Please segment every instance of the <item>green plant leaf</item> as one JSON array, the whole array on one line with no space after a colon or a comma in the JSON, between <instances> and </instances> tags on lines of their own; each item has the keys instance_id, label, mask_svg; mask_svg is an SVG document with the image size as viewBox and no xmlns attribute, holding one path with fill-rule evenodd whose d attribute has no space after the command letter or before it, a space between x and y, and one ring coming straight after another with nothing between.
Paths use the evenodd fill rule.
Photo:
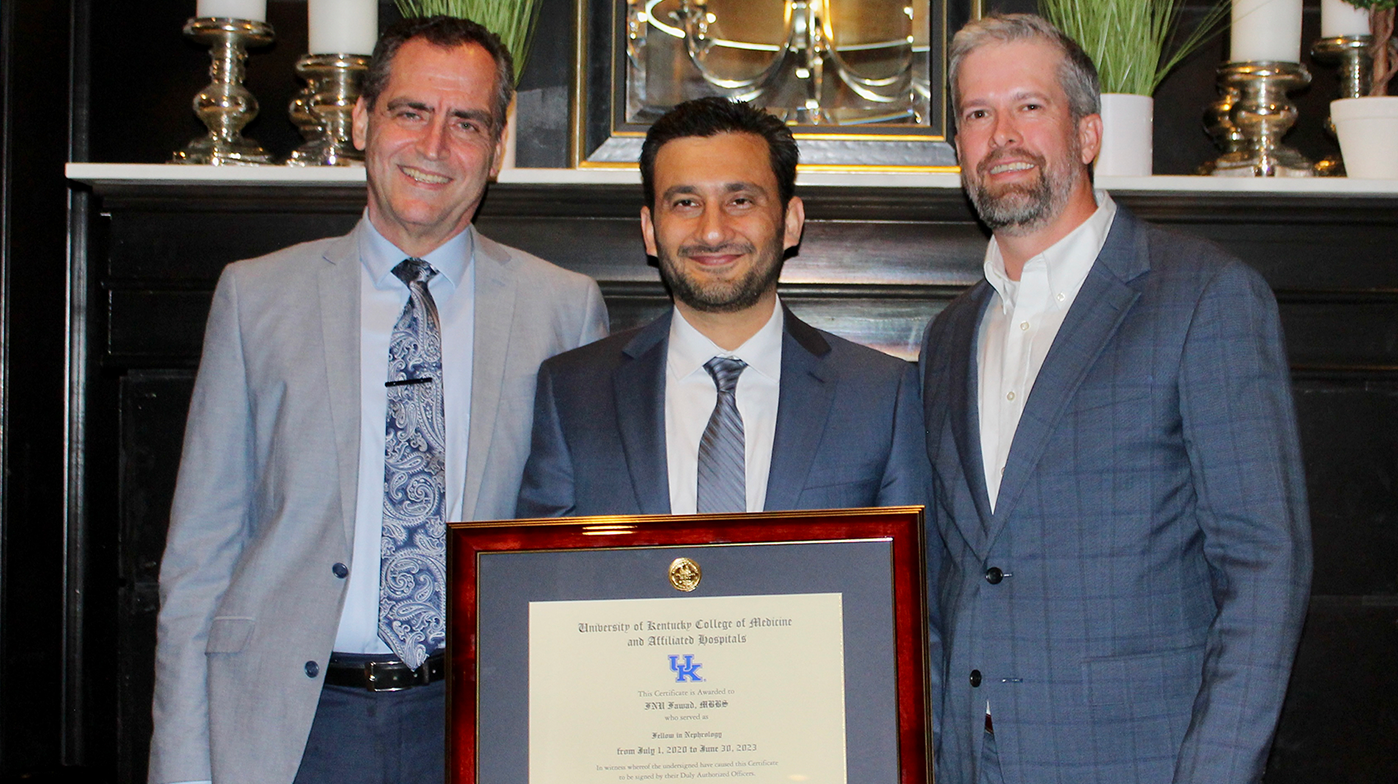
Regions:
<instances>
[{"instance_id":1,"label":"green plant leaf","mask_svg":"<svg viewBox=\"0 0 1398 784\"><path fill-rule=\"evenodd\" d=\"M1359 9L1376 10L1383 10L1392 9L1398 6L1398 0L1344 0L1349 4Z\"/></svg>"},{"instance_id":2,"label":"green plant leaf","mask_svg":"<svg viewBox=\"0 0 1398 784\"><path fill-rule=\"evenodd\" d=\"M1182 0L1039 0L1040 12L1066 34L1078 42L1097 65L1103 92L1124 93L1150 96L1169 72L1217 33L1229 9L1227 0L1216 0L1198 24L1167 53L1167 48L1175 34L1184 4Z\"/></svg>"}]
</instances>

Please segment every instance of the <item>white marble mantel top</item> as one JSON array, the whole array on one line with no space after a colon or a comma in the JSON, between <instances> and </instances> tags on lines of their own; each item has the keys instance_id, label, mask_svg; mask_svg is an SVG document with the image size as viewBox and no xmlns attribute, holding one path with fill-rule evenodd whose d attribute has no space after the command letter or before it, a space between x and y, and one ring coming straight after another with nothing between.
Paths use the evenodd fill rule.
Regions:
<instances>
[{"instance_id":1,"label":"white marble mantel top","mask_svg":"<svg viewBox=\"0 0 1398 784\"><path fill-rule=\"evenodd\" d=\"M67 163L65 173L69 179L89 184L199 184L315 186L356 185L364 182L364 170L360 167L215 166L197 165L149 164ZM1353 197L1374 196L1398 196L1398 181L1345 178L1263 178L1180 176L1154 176L1150 177L1099 177L1096 184L1108 190L1171 193L1222 193L1309 194ZM802 187L842 186L959 189L959 175L945 172L927 173L799 171L797 183ZM498 182L529 184L639 184L640 177L637 169L534 169L518 168L502 171Z\"/></svg>"}]
</instances>

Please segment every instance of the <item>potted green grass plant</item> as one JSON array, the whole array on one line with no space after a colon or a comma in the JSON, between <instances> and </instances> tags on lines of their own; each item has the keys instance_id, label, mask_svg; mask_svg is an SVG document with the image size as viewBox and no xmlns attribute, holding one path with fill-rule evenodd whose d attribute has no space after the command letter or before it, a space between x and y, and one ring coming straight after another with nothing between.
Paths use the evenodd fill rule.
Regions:
<instances>
[{"instance_id":1,"label":"potted green grass plant","mask_svg":"<svg viewBox=\"0 0 1398 784\"><path fill-rule=\"evenodd\" d=\"M441 15L470 19L482 25L498 35L513 59L516 85L522 75L532 46L541 4L538 0L395 0L398 9L406 17ZM515 103L511 102L509 110L503 168L514 168L516 137Z\"/></svg>"},{"instance_id":2,"label":"potted green grass plant","mask_svg":"<svg viewBox=\"0 0 1398 784\"><path fill-rule=\"evenodd\" d=\"M1388 96L1389 83L1398 73L1398 43L1394 37L1396 0L1345 0L1352 6L1370 11L1372 74L1367 96L1332 101L1331 113L1349 177L1398 179L1398 96Z\"/></svg>"},{"instance_id":3,"label":"potted green grass plant","mask_svg":"<svg viewBox=\"0 0 1398 784\"><path fill-rule=\"evenodd\" d=\"M1095 168L1099 175L1149 176L1152 168L1153 94L1166 75L1216 33L1229 8L1225 2L1214 3L1195 27L1172 45L1179 23L1184 0L1039 0L1040 11L1046 18L1079 43L1097 66L1102 86L1103 147Z\"/></svg>"}]
</instances>

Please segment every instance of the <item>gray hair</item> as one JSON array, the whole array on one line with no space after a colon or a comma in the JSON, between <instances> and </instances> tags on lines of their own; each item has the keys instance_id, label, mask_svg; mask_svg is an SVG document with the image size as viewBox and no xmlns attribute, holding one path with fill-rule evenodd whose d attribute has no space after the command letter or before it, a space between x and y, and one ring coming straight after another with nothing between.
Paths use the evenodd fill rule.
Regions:
<instances>
[{"instance_id":1,"label":"gray hair","mask_svg":"<svg viewBox=\"0 0 1398 784\"><path fill-rule=\"evenodd\" d=\"M1079 44L1042 17L1032 14L1000 14L996 13L969 23L956 33L950 47L948 71L954 117L960 117L960 98L958 78L962 61L976 49L991 43L1007 43L1024 40L1040 40L1056 48L1063 54L1058 70L1058 80L1068 99L1072 119L1076 122L1089 115L1100 113L1100 82L1095 65Z\"/></svg>"},{"instance_id":2,"label":"gray hair","mask_svg":"<svg viewBox=\"0 0 1398 784\"><path fill-rule=\"evenodd\" d=\"M425 17L407 17L389 26L378 39L368 67L361 93L370 109L374 108L378 97L388 85L392 63L402 45L412 40L422 40L437 47L452 49L462 46L478 45L490 55L495 65L492 114L492 129L497 142L504 131L508 107L514 96L514 75L512 55L497 35L478 23L467 19L440 15Z\"/></svg>"}]
</instances>

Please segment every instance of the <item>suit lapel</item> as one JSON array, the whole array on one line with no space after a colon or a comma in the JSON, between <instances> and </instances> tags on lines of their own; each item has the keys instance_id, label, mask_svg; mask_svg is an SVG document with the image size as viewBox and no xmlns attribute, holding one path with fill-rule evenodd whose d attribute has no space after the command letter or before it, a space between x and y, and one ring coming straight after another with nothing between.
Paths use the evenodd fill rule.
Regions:
<instances>
[{"instance_id":1,"label":"suit lapel","mask_svg":"<svg viewBox=\"0 0 1398 784\"><path fill-rule=\"evenodd\" d=\"M470 417L463 512L475 520L484 475L489 458L502 391L506 361L509 354L515 307L516 281L508 272L509 254L503 247L481 235L472 228L475 271L472 367Z\"/></svg>"},{"instance_id":2,"label":"suit lapel","mask_svg":"<svg viewBox=\"0 0 1398 784\"><path fill-rule=\"evenodd\" d=\"M1138 231L1139 223L1120 205L1109 235L1046 356L1021 416L1007 460L989 536L992 543L1011 514L1044 450L1048 439L1062 417L1067 405L1089 370L1119 327L1140 293L1125 283L1148 270L1149 264L1144 232Z\"/></svg>"},{"instance_id":3,"label":"suit lapel","mask_svg":"<svg viewBox=\"0 0 1398 784\"><path fill-rule=\"evenodd\" d=\"M613 386L618 424L625 459L641 514L670 514L664 410L667 350L672 311L668 309L665 314L639 331L623 350L625 358L613 372Z\"/></svg>"},{"instance_id":4,"label":"suit lapel","mask_svg":"<svg viewBox=\"0 0 1398 784\"><path fill-rule=\"evenodd\" d=\"M981 449L978 408L978 328L982 315L992 298L993 288L982 280L971 293L965 307L958 311L955 322L948 331L950 344L953 348L944 387L949 401L949 418L963 474L978 515L976 520L957 518L957 525L974 552L983 553L987 542L986 534L990 527L991 515ZM960 347L965 347L965 355L958 354Z\"/></svg>"},{"instance_id":5,"label":"suit lapel","mask_svg":"<svg viewBox=\"0 0 1398 784\"><path fill-rule=\"evenodd\" d=\"M360 273L357 231L331 242L327 248L317 274L318 302L327 385L326 396L335 434L337 471L346 539L352 542L356 506L360 420L360 307L359 303Z\"/></svg>"},{"instance_id":6,"label":"suit lapel","mask_svg":"<svg viewBox=\"0 0 1398 784\"><path fill-rule=\"evenodd\" d=\"M838 372L823 362L832 349L818 331L801 321L783 306L784 320L778 407L765 504L765 510L787 510L796 508L824 431L838 382Z\"/></svg>"}]
</instances>

